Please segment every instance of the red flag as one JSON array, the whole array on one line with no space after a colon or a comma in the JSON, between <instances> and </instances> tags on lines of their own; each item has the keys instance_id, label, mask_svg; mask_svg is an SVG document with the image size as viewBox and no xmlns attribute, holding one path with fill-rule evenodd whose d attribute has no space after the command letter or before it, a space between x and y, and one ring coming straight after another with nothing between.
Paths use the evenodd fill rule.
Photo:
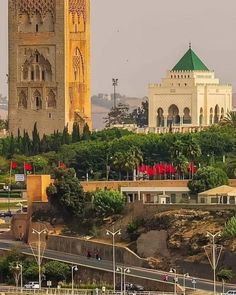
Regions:
<instances>
[{"instance_id":1,"label":"red flag","mask_svg":"<svg viewBox=\"0 0 236 295\"><path fill-rule=\"evenodd\" d=\"M193 173L196 172L196 167L193 162L192 162L188 164L188 168L187 168L189 172Z\"/></svg>"},{"instance_id":2,"label":"red flag","mask_svg":"<svg viewBox=\"0 0 236 295\"><path fill-rule=\"evenodd\" d=\"M16 161L11 161L10 168L10 169L15 170L17 167L18 166Z\"/></svg>"},{"instance_id":3,"label":"red flag","mask_svg":"<svg viewBox=\"0 0 236 295\"><path fill-rule=\"evenodd\" d=\"M58 164L59 168L64 169L66 169L66 165L63 163L65 162L59 161L59 166Z\"/></svg>"},{"instance_id":4,"label":"red flag","mask_svg":"<svg viewBox=\"0 0 236 295\"><path fill-rule=\"evenodd\" d=\"M147 170L147 174L150 176L154 176L154 171L153 167L148 166Z\"/></svg>"},{"instance_id":5,"label":"red flag","mask_svg":"<svg viewBox=\"0 0 236 295\"><path fill-rule=\"evenodd\" d=\"M25 162L24 165L24 170L27 171L32 171L33 169L32 165L29 163Z\"/></svg>"}]
</instances>

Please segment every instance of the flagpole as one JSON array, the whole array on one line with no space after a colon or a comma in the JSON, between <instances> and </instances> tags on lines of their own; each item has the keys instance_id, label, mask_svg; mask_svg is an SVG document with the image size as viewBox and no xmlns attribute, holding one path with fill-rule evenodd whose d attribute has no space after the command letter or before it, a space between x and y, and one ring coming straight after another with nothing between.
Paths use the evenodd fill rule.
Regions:
<instances>
[{"instance_id":1,"label":"flagpole","mask_svg":"<svg viewBox=\"0 0 236 295\"><path fill-rule=\"evenodd\" d=\"M10 177L8 191L8 212L10 212L10 197L11 183L12 169L12 161L11 159L10 168Z\"/></svg>"}]
</instances>

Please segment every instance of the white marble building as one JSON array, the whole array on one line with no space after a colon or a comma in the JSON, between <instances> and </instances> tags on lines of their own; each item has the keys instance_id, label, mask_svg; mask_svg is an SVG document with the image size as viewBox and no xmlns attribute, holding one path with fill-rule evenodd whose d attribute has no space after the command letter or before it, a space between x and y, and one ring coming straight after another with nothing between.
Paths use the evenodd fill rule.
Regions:
<instances>
[{"instance_id":1,"label":"white marble building","mask_svg":"<svg viewBox=\"0 0 236 295\"><path fill-rule=\"evenodd\" d=\"M220 84L219 79L215 77L214 71L208 69L205 65L193 51L190 46L188 50L172 70L168 71L167 76L163 78L160 84L149 84L149 130L165 132L171 128L178 131L190 130L193 128L199 128L217 123L224 117L226 113L232 109L232 86Z\"/></svg>"}]
</instances>

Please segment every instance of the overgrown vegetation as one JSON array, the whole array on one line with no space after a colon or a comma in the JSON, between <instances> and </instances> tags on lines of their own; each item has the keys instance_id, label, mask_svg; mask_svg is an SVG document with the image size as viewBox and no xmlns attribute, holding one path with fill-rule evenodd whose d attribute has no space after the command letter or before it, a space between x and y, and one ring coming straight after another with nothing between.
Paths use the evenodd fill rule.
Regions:
<instances>
[{"instance_id":1,"label":"overgrown vegetation","mask_svg":"<svg viewBox=\"0 0 236 295\"><path fill-rule=\"evenodd\" d=\"M232 217L226 222L223 234L224 237L229 238L235 238L236 236L236 217L234 216Z\"/></svg>"}]
</instances>

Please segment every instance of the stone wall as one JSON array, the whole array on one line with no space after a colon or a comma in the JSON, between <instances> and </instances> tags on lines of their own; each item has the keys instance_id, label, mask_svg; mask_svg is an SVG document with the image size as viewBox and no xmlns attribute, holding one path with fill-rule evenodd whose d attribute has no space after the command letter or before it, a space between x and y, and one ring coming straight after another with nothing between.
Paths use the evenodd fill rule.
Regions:
<instances>
[{"instance_id":1,"label":"stone wall","mask_svg":"<svg viewBox=\"0 0 236 295\"><path fill-rule=\"evenodd\" d=\"M81 255L86 255L88 250L92 253L98 250L102 259L109 260L111 261L113 252L112 245L95 241L92 241L76 238L64 236L48 235L47 246L48 249L74 254ZM120 263L128 265L132 265L141 267L147 264L145 259L140 258L134 253L129 249L116 244L116 259L117 263Z\"/></svg>"}]
</instances>

